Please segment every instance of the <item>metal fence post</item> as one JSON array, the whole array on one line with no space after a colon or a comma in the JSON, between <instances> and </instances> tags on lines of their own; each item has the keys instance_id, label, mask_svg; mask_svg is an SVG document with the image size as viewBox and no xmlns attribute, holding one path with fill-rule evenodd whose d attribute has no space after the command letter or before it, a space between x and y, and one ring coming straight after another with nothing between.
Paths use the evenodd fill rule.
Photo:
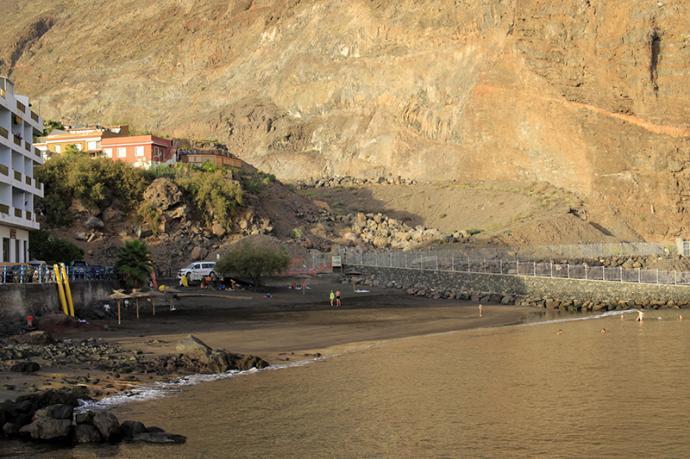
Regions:
<instances>
[{"instance_id":1,"label":"metal fence post","mask_svg":"<svg viewBox=\"0 0 690 459\"><path fill-rule=\"evenodd\" d=\"M469 256L465 257L467 258L467 272L470 273L470 261Z\"/></svg>"},{"instance_id":2,"label":"metal fence post","mask_svg":"<svg viewBox=\"0 0 690 459\"><path fill-rule=\"evenodd\" d=\"M533 262L533 277L536 277L536 262Z\"/></svg>"},{"instance_id":3,"label":"metal fence post","mask_svg":"<svg viewBox=\"0 0 690 459\"><path fill-rule=\"evenodd\" d=\"M569 263L567 263L567 278L570 279L570 270Z\"/></svg>"},{"instance_id":4,"label":"metal fence post","mask_svg":"<svg viewBox=\"0 0 690 459\"><path fill-rule=\"evenodd\" d=\"M423 271L423 257L421 252L417 252L419 253L420 267L420 271Z\"/></svg>"},{"instance_id":5,"label":"metal fence post","mask_svg":"<svg viewBox=\"0 0 690 459\"><path fill-rule=\"evenodd\" d=\"M674 272L674 284L677 284L676 270L672 271Z\"/></svg>"},{"instance_id":6,"label":"metal fence post","mask_svg":"<svg viewBox=\"0 0 690 459\"><path fill-rule=\"evenodd\" d=\"M553 278L553 262L554 261L550 260L550 277Z\"/></svg>"},{"instance_id":7,"label":"metal fence post","mask_svg":"<svg viewBox=\"0 0 690 459\"><path fill-rule=\"evenodd\" d=\"M393 267L392 256L392 252L393 251L389 252L389 265L391 269Z\"/></svg>"},{"instance_id":8,"label":"metal fence post","mask_svg":"<svg viewBox=\"0 0 690 459\"><path fill-rule=\"evenodd\" d=\"M605 271L606 267L604 266L602 266L602 280L606 280L605 277Z\"/></svg>"},{"instance_id":9,"label":"metal fence post","mask_svg":"<svg viewBox=\"0 0 690 459\"><path fill-rule=\"evenodd\" d=\"M502 274L502 259L499 259L499 273Z\"/></svg>"},{"instance_id":10,"label":"metal fence post","mask_svg":"<svg viewBox=\"0 0 690 459\"><path fill-rule=\"evenodd\" d=\"M588 268L587 264L584 264L585 274L585 280L589 279L588 278Z\"/></svg>"},{"instance_id":11,"label":"metal fence post","mask_svg":"<svg viewBox=\"0 0 690 459\"><path fill-rule=\"evenodd\" d=\"M659 284L659 270L657 267L656 272L656 283Z\"/></svg>"},{"instance_id":12,"label":"metal fence post","mask_svg":"<svg viewBox=\"0 0 690 459\"><path fill-rule=\"evenodd\" d=\"M435 263L436 271L440 270L439 269L438 259L438 255L436 255L435 258Z\"/></svg>"},{"instance_id":13,"label":"metal fence post","mask_svg":"<svg viewBox=\"0 0 690 459\"><path fill-rule=\"evenodd\" d=\"M519 275L519 261L520 260L516 259L516 275Z\"/></svg>"},{"instance_id":14,"label":"metal fence post","mask_svg":"<svg viewBox=\"0 0 690 459\"><path fill-rule=\"evenodd\" d=\"M405 268L408 268L408 259L407 252L405 252L404 255Z\"/></svg>"},{"instance_id":15,"label":"metal fence post","mask_svg":"<svg viewBox=\"0 0 690 459\"><path fill-rule=\"evenodd\" d=\"M623 269L621 265L620 270L620 281L623 282Z\"/></svg>"},{"instance_id":16,"label":"metal fence post","mask_svg":"<svg viewBox=\"0 0 690 459\"><path fill-rule=\"evenodd\" d=\"M454 272L454 254L452 254L451 257L451 271Z\"/></svg>"},{"instance_id":17,"label":"metal fence post","mask_svg":"<svg viewBox=\"0 0 690 459\"><path fill-rule=\"evenodd\" d=\"M638 271L638 283L641 283L641 268L638 267L637 269Z\"/></svg>"}]
</instances>

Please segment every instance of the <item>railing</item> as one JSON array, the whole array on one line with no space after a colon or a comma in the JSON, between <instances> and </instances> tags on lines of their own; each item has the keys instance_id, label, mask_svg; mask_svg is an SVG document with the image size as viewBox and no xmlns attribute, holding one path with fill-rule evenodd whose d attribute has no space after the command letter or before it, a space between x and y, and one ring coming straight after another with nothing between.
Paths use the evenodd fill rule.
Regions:
<instances>
[{"instance_id":1,"label":"railing","mask_svg":"<svg viewBox=\"0 0 690 459\"><path fill-rule=\"evenodd\" d=\"M15 170L14 173L14 178L19 181L23 180L22 179L22 175L21 172Z\"/></svg>"},{"instance_id":2,"label":"railing","mask_svg":"<svg viewBox=\"0 0 690 459\"><path fill-rule=\"evenodd\" d=\"M5 138L9 138L9 132L6 128L2 127L0 127L0 136L4 137Z\"/></svg>"},{"instance_id":3,"label":"railing","mask_svg":"<svg viewBox=\"0 0 690 459\"><path fill-rule=\"evenodd\" d=\"M26 263L18 263L16 264L4 265L0 266L0 285L5 284L18 284L31 283L36 284L51 283L55 282L53 267L43 264L39 266L33 265ZM86 268L66 266L67 272L70 282L79 281L106 280L112 280L117 279L117 275L115 271L112 267L104 267L100 266L96 267L90 266Z\"/></svg>"},{"instance_id":4,"label":"railing","mask_svg":"<svg viewBox=\"0 0 690 459\"><path fill-rule=\"evenodd\" d=\"M24 144L25 148L27 151L31 151L32 147L31 143L30 143L27 141L25 141Z\"/></svg>"},{"instance_id":5,"label":"railing","mask_svg":"<svg viewBox=\"0 0 690 459\"><path fill-rule=\"evenodd\" d=\"M22 216L22 210L15 207L14 212L15 217L21 218Z\"/></svg>"},{"instance_id":6,"label":"railing","mask_svg":"<svg viewBox=\"0 0 690 459\"><path fill-rule=\"evenodd\" d=\"M26 107L24 104L17 100L16 103L16 108L23 113L25 113L26 109Z\"/></svg>"},{"instance_id":7,"label":"railing","mask_svg":"<svg viewBox=\"0 0 690 459\"><path fill-rule=\"evenodd\" d=\"M31 177L27 176L25 176L25 182L27 185L31 185L32 181Z\"/></svg>"},{"instance_id":8,"label":"railing","mask_svg":"<svg viewBox=\"0 0 690 459\"><path fill-rule=\"evenodd\" d=\"M5 165L0 164L0 174L2 174L6 176L9 176L9 167Z\"/></svg>"},{"instance_id":9,"label":"railing","mask_svg":"<svg viewBox=\"0 0 690 459\"><path fill-rule=\"evenodd\" d=\"M10 215L9 214L10 207L6 205L2 204L0 204L0 214Z\"/></svg>"},{"instance_id":10,"label":"railing","mask_svg":"<svg viewBox=\"0 0 690 459\"><path fill-rule=\"evenodd\" d=\"M594 266L582 263L577 264L530 261L515 259L475 259L463 254L420 252L369 251L365 252L349 249L340 249L344 264L352 266L361 266L426 271L474 273L501 275L559 278L617 282L664 284L679 285L690 285L690 272L652 269Z\"/></svg>"},{"instance_id":11,"label":"railing","mask_svg":"<svg viewBox=\"0 0 690 459\"><path fill-rule=\"evenodd\" d=\"M33 216L31 211L28 211L27 209L26 214L26 219L30 220L31 221Z\"/></svg>"}]
</instances>

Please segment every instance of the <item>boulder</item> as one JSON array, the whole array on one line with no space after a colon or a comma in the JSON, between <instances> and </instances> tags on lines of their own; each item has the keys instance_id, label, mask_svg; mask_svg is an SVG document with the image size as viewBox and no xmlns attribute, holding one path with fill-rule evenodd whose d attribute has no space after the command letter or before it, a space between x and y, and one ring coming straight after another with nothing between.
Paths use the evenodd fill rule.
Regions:
<instances>
[{"instance_id":1,"label":"boulder","mask_svg":"<svg viewBox=\"0 0 690 459\"><path fill-rule=\"evenodd\" d=\"M69 405L61 404L57 404L53 405L50 405L44 408L37 410L34 415L34 419L45 417L56 419L67 419L71 420L73 415L73 407Z\"/></svg>"},{"instance_id":2,"label":"boulder","mask_svg":"<svg viewBox=\"0 0 690 459\"><path fill-rule=\"evenodd\" d=\"M164 177L155 179L144 191L143 197L145 201L150 203L155 207L161 210L166 210L178 204L182 201L182 193L178 186L171 180Z\"/></svg>"},{"instance_id":3,"label":"boulder","mask_svg":"<svg viewBox=\"0 0 690 459\"><path fill-rule=\"evenodd\" d=\"M54 419L47 417L41 417L29 424L24 426L19 429L19 434L28 434L33 440L60 440L65 439L70 435L72 424L70 420L62 419Z\"/></svg>"},{"instance_id":4,"label":"boulder","mask_svg":"<svg viewBox=\"0 0 690 459\"><path fill-rule=\"evenodd\" d=\"M148 432L144 424L140 422L127 420L128 421L123 421L120 427L122 435L126 438L129 439L133 438L136 435Z\"/></svg>"},{"instance_id":5,"label":"boulder","mask_svg":"<svg viewBox=\"0 0 690 459\"><path fill-rule=\"evenodd\" d=\"M120 426L116 416L107 412L103 411L95 413L92 421L94 426L97 429L104 440L109 440L117 436L120 432Z\"/></svg>"},{"instance_id":6,"label":"boulder","mask_svg":"<svg viewBox=\"0 0 690 459\"><path fill-rule=\"evenodd\" d=\"M211 231L215 237L223 237L226 233L226 231L224 227L220 223L214 222L211 228Z\"/></svg>"},{"instance_id":7,"label":"boulder","mask_svg":"<svg viewBox=\"0 0 690 459\"><path fill-rule=\"evenodd\" d=\"M21 344L42 345L50 344L54 341L51 335L44 331L37 330L27 333L19 335L15 335L9 338L10 341L17 344Z\"/></svg>"},{"instance_id":8,"label":"boulder","mask_svg":"<svg viewBox=\"0 0 690 459\"><path fill-rule=\"evenodd\" d=\"M40 370L40 366L38 363L30 361L23 361L21 362L17 362L10 367L10 371L17 372L28 373L35 372Z\"/></svg>"},{"instance_id":9,"label":"boulder","mask_svg":"<svg viewBox=\"0 0 690 459\"><path fill-rule=\"evenodd\" d=\"M79 424L75 427L73 435L73 439L75 443L94 443L101 442L102 438L97 428L92 425L88 424Z\"/></svg>"},{"instance_id":10,"label":"boulder","mask_svg":"<svg viewBox=\"0 0 690 459\"><path fill-rule=\"evenodd\" d=\"M85 412L81 412L76 414L75 419L76 424L91 424L93 420L94 414L92 411L87 411Z\"/></svg>"},{"instance_id":11,"label":"boulder","mask_svg":"<svg viewBox=\"0 0 690 459\"><path fill-rule=\"evenodd\" d=\"M135 435L133 438L134 441L141 441L151 443L180 444L187 442L185 436L163 432L145 432Z\"/></svg>"},{"instance_id":12,"label":"boulder","mask_svg":"<svg viewBox=\"0 0 690 459\"><path fill-rule=\"evenodd\" d=\"M191 255L190 255L193 260L199 260L203 259L206 255L208 251L204 248L200 246L195 246L192 250Z\"/></svg>"},{"instance_id":13,"label":"boulder","mask_svg":"<svg viewBox=\"0 0 690 459\"><path fill-rule=\"evenodd\" d=\"M10 422L5 422L3 425L2 430L5 435L10 436L15 435L19 433L20 426L16 423Z\"/></svg>"},{"instance_id":14,"label":"boulder","mask_svg":"<svg viewBox=\"0 0 690 459\"><path fill-rule=\"evenodd\" d=\"M104 228L105 226L104 222L101 219L94 216L92 216L87 219L85 223L85 227L91 230L100 230Z\"/></svg>"}]
</instances>

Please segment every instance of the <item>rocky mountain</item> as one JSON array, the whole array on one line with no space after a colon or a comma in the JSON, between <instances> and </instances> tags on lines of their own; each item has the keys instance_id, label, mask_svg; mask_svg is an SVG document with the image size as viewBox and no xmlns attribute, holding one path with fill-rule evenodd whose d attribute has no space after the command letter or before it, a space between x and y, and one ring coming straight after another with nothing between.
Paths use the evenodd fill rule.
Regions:
<instances>
[{"instance_id":1,"label":"rocky mountain","mask_svg":"<svg viewBox=\"0 0 690 459\"><path fill-rule=\"evenodd\" d=\"M31 95L43 116L81 122L128 122L138 129L171 135L216 138L254 165L283 179L344 175L366 177L391 175L423 181L483 181L548 182L583 199L590 217L605 234L664 240L689 233L690 167L690 3L683 0L496 0L491 2L476 0L157 0L153 2L88 0L2 0L0 8L0 70L15 78L19 90Z\"/></svg>"}]
</instances>

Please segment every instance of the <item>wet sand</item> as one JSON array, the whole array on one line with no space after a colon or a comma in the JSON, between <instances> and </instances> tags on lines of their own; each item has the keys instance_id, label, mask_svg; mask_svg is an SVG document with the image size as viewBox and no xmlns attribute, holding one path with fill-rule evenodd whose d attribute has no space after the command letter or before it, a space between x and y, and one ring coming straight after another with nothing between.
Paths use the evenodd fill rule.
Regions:
<instances>
[{"instance_id":1,"label":"wet sand","mask_svg":"<svg viewBox=\"0 0 690 459\"><path fill-rule=\"evenodd\" d=\"M157 305L155 318L149 306L142 306L137 320L133 306L125 312L121 327L113 321L95 321L92 326L66 331L61 337L79 339L96 337L121 346L127 351L154 355L175 353L175 343L191 333L214 348L223 348L230 352L257 355L272 363L295 361L318 352L325 356L381 340L458 330L506 325L518 323L537 313L532 309L498 305L484 305L483 317L479 317L476 304L452 300L434 300L409 296L398 290L374 288L368 293L354 293L351 287L336 283L337 277L333 275L315 279L304 295L283 285L269 286L272 298L253 291L219 292L190 288L180 295L175 311L170 311L167 305ZM89 366L72 366L59 368L45 367L35 374L2 373L2 384L13 384L17 389L0 391L0 399L13 398L32 389L57 388L64 384L63 379L88 375L99 382L89 387L107 395L157 380L169 380L152 375L131 374L126 377L115 373L100 372ZM327 299L330 288L343 290L343 308L330 308Z\"/></svg>"}]
</instances>

